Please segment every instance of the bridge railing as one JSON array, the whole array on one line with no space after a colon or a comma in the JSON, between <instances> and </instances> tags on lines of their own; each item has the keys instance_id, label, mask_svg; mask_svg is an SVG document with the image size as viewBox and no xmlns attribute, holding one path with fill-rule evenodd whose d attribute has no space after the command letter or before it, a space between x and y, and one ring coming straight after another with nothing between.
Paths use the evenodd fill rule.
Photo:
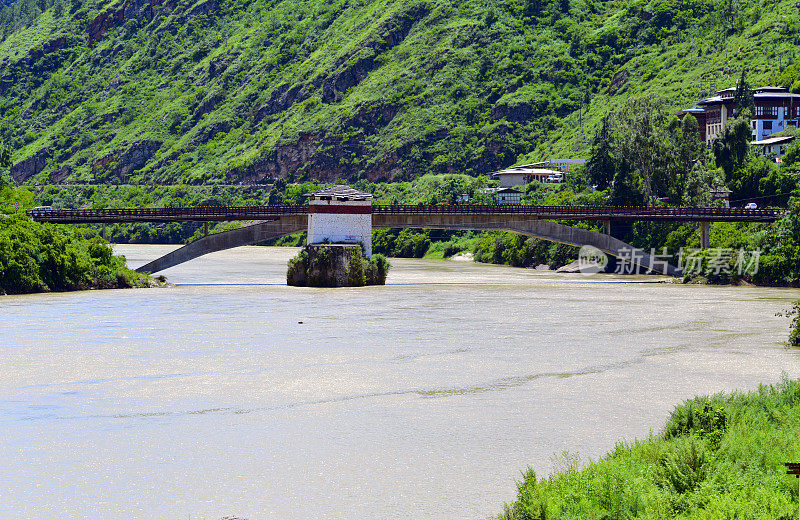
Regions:
<instances>
[{"instance_id":1,"label":"bridge railing","mask_svg":"<svg viewBox=\"0 0 800 520\"><path fill-rule=\"evenodd\" d=\"M272 205L268 206L206 206L184 207L144 208L83 209L63 210L35 210L27 212L29 216L48 220L53 219L74 219L99 217L104 218L134 218L141 217L148 218L166 217L223 217L233 215L270 215L305 214L308 210L306 205Z\"/></svg>"},{"instance_id":2,"label":"bridge railing","mask_svg":"<svg viewBox=\"0 0 800 520\"><path fill-rule=\"evenodd\" d=\"M578 206L534 206L514 204L498 204L486 205L468 204L446 205L399 205L376 205L372 207L374 214L506 214L533 215L548 219L577 220L709 220L771 221L780 217L780 211L773 208L757 209L736 208L666 207L590 205ZM246 220L308 213L308 205L274 205L270 206L216 206L64 210L35 210L27 213L36 220L54 222L112 222L190 220Z\"/></svg>"},{"instance_id":3,"label":"bridge railing","mask_svg":"<svg viewBox=\"0 0 800 520\"><path fill-rule=\"evenodd\" d=\"M379 205L373 206L373 213L384 214L421 214L441 214L450 213L461 214L494 213L578 216L595 216L607 218L617 218L630 216L643 217L717 217L774 218L778 216L776 209L716 208L690 207L665 208L661 207L589 205L579 206L556 206L505 204L488 205L458 204L456 205Z\"/></svg>"}]
</instances>

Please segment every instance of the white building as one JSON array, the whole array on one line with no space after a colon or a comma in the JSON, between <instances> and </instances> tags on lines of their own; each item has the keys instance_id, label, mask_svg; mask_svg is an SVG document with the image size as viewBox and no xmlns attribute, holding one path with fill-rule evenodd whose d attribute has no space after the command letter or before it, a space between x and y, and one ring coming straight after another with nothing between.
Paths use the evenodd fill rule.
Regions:
<instances>
[{"instance_id":1,"label":"white building","mask_svg":"<svg viewBox=\"0 0 800 520\"><path fill-rule=\"evenodd\" d=\"M368 257L372 256L371 242L372 234L372 195L343 185L339 185L306 194L309 199L308 232L307 244L335 243L340 244L362 244Z\"/></svg>"},{"instance_id":2,"label":"white building","mask_svg":"<svg viewBox=\"0 0 800 520\"><path fill-rule=\"evenodd\" d=\"M544 162L531 164L514 166L493 173L491 176L500 180L500 188L522 186L536 180L544 182L549 178L558 175L564 176L561 171L541 167L549 163Z\"/></svg>"},{"instance_id":3,"label":"white building","mask_svg":"<svg viewBox=\"0 0 800 520\"><path fill-rule=\"evenodd\" d=\"M791 143L795 140L795 136L783 136L781 137L773 137L751 142L751 144L759 149L762 155L771 156L778 160L780 160L787 150Z\"/></svg>"},{"instance_id":4,"label":"white building","mask_svg":"<svg viewBox=\"0 0 800 520\"><path fill-rule=\"evenodd\" d=\"M752 135L753 140L758 141L763 140L766 136L784 130L788 126L797 126L800 119L800 94L789 93L785 87L765 86L753 90L755 105L755 113L751 121ZM727 120L732 117L734 108L735 87L717 91L717 96L699 101L697 107L684 110L678 113L681 119L687 114L691 113L698 120L701 139L710 145L721 132Z\"/></svg>"},{"instance_id":5,"label":"white building","mask_svg":"<svg viewBox=\"0 0 800 520\"><path fill-rule=\"evenodd\" d=\"M521 200L522 192L513 188L508 187L504 188L500 187L496 192L496 200L498 204L520 204Z\"/></svg>"}]
</instances>

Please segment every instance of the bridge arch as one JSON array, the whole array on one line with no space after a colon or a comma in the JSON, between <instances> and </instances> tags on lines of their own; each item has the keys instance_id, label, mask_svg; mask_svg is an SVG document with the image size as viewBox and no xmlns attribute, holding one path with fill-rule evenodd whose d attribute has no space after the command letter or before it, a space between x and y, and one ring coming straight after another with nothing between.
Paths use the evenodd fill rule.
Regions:
<instances>
[{"instance_id":1,"label":"bridge arch","mask_svg":"<svg viewBox=\"0 0 800 520\"><path fill-rule=\"evenodd\" d=\"M634 247L609 235L568 226L526 215L500 214L432 214L428 213L412 214L390 214L374 213L372 217L373 228L408 228L462 230L506 230L541 239L579 247L590 245L612 256L630 258ZM136 271L155 273L212 252L253 244L306 230L308 216L300 214L282 216L270 221L259 222L245 227L207 236L184 246L141 267ZM648 254L636 249L635 262L646 268L651 267L664 274L680 276L680 270L668 264L665 269L660 269L657 262L653 262Z\"/></svg>"},{"instance_id":2,"label":"bridge arch","mask_svg":"<svg viewBox=\"0 0 800 520\"><path fill-rule=\"evenodd\" d=\"M629 260L634 259L636 263L645 268L649 268L667 275L678 276L682 273L672 265L666 265L666 269L662 269L658 262L653 262L649 254L609 235L565 225L550 221L527 217L523 215L461 214L413 214L407 215L373 214L373 228L410 228L460 230L505 230L540 239L580 247L587 245L592 246L614 257L623 257ZM633 250L636 254L632 255Z\"/></svg>"},{"instance_id":3,"label":"bridge arch","mask_svg":"<svg viewBox=\"0 0 800 520\"><path fill-rule=\"evenodd\" d=\"M306 230L308 218L306 214L282 216L270 221L264 221L240 228L209 235L181 247L136 269L139 273L155 273L210 253L242 246L257 244L272 239Z\"/></svg>"}]
</instances>

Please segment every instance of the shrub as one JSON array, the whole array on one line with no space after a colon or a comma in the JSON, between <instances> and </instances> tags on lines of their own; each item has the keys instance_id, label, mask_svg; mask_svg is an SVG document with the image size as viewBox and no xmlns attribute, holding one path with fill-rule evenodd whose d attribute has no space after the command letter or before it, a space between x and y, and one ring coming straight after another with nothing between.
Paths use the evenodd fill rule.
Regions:
<instances>
[{"instance_id":1,"label":"shrub","mask_svg":"<svg viewBox=\"0 0 800 520\"><path fill-rule=\"evenodd\" d=\"M796 348L800 347L800 299L793 304L791 309L784 314L779 313L779 315L784 315L793 318L790 328L790 332L788 342L788 346Z\"/></svg>"},{"instance_id":2,"label":"shrub","mask_svg":"<svg viewBox=\"0 0 800 520\"><path fill-rule=\"evenodd\" d=\"M376 254L369 260L369 268L370 276L367 280L368 285L384 285L387 276L390 269L391 265L386 257L380 254Z\"/></svg>"},{"instance_id":3,"label":"shrub","mask_svg":"<svg viewBox=\"0 0 800 520\"><path fill-rule=\"evenodd\" d=\"M659 460L659 464L656 469L656 481L661 487L669 489L678 494L684 494L693 490L704 480L706 476L709 459L704 443L692 435L691 437L680 437L672 450L667 451L663 457Z\"/></svg>"},{"instance_id":4,"label":"shrub","mask_svg":"<svg viewBox=\"0 0 800 520\"><path fill-rule=\"evenodd\" d=\"M21 215L0 218L0 293L22 293L76 290L80 289L143 286L148 284L148 278L127 268L123 257L114 256L110 244L98 237L86 240L81 229L33 222Z\"/></svg>"},{"instance_id":5,"label":"shrub","mask_svg":"<svg viewBox=\"0 0 800 520\"><path fill-rule=\"evenodd\" d=\"M347 277L349 287L350 286L356 287L363 286L367 283L367 279L365 265L365 257L360 249L351 248L349 252L350 256Z\"/></svg>"}]
</instances>

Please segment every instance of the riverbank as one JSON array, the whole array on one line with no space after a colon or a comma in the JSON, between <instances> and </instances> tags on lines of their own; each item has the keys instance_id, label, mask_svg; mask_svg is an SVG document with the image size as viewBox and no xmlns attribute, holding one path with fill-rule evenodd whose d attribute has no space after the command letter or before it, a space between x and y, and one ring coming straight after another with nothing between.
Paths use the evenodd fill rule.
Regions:
<instances>
[{"instance_id":1,"label":"riverbank","mask_svg":"<svg viewBox=\"0 0 800 520\"><path fill-rule=\"evenodd\" d=\"M539 479L531 467L525 472L523 481L519 483L517 500L506 507L500 518L506 520L574 517L587 518L684 518L688 519L729 518L754 519L769 518L792 519L798 511L798 487L796 477L787 475L783 463L800 461L800 380L789 380L785 378L777 385L760 387L754 392L700 397L684 402L670 414L663 433L630 443L620 443L610 454L584 465L578 456L563 455L555 471L550 477Z\"/></svg>"},{"instance_id":2,"label":"riverbank","mask_svg":"<svg viewBox=\"0 0 800 520\"><path fill-rule=\"evenodd\" d=\"M82 230L73 226L63 226L33 222L23 214L0 216L0 295L83 290L162 286L167 284L163 276L155 278L140 274L128 268L124 257L115 256L109 243L98 237L86 238Z\"/></svg>"}]
</instances>

